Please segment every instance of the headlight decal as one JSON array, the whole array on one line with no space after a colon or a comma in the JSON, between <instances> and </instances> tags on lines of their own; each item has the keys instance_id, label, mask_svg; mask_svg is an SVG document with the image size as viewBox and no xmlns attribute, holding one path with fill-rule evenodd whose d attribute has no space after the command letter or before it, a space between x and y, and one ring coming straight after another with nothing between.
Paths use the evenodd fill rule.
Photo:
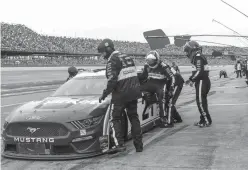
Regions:
<instances>
[{"instance_id":1,"label":"headlight decal","mask_svg":"<svg viewBox=\"0 0 248 170\"><path fill-rule=\"evenodd\" d=\"M9 123L6 121L5 121L3 126L3 130L6 129Z\"/></svg>"},{"instance_id":2,"label":"headlight decal","mask_svg":"<svg viewBox=\"0 0 248 170\"><path fill-rule=\"evenodd\" d=\"M70 122L76 129L83 129L84 128L79 121L74 121Z\"/></svg>"},{"instance_id":3,"label":"headlight decal","mask_svg":"<svg viewBox=\"0 0 248 170\"><path fill-rule=\"evenodd\" d=\"M96 125L101 121L103 116L99 116L97 117L89 118L87 119L74 121L70 122L76 129L81 129L88 128L94 125Z\"/></svg>"}]
</instances>

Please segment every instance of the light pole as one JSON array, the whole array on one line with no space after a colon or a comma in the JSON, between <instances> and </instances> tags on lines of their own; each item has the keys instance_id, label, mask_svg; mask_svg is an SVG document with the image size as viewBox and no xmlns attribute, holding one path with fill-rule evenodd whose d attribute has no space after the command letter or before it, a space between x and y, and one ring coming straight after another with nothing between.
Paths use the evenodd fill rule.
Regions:
<instances>
[{"instance_id":1,"label":"light pole","mask_svg":"<svg viewBox=\"0 0 248 170\"><path fill-rule=\"evenodd\" d=\"M213 18L212 22L215 22L221 25L235 33L241 36L243 37L241 38L245 38L247 41L248 39L247 37L244 37L240 34L234 30L230 28L218 21L214 19ZM247 44L247 43L246 42L246 44Z\"/></svg>"}]
</instances>

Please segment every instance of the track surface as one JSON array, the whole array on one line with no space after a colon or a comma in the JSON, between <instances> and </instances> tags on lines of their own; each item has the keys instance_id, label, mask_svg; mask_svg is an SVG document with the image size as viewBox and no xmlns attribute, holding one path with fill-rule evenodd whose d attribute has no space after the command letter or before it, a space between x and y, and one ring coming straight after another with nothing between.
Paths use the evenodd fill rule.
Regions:
<instances>
[{"instance_id":1,"label":"track surface","mask_svg":"<svg viewBox=\"0 0 248 170\"><path fill-rule=\"evenodd\" d=\"M199 119L199 114L194 100L195 96L194 87L185 86L179 99L177 105L184 122L171 129L163 129L157 128L143 135L145 147L143 153L135 153L131 140L127 144L128 150L126 153L113 156L105 155L93 158L67 161L35 161L15 160L3 158L1 164L2 169L15 170L17 169L22 170L39 170L43 169L50 170L57 170L99 169L150 169L154 170L159 169L235 169L248 169L248 88L243 79L236 79L233 73L233 66L227 66L224 68L228 71L229 78L225 79L219 79L218 75L220 67L215 67L210 73L212 85L209 95L209 108L213 121L213 125L208 128L200 128L193 126L193 123ZM16 96L2 97L1 113L1 123L3 124L5 118L9 112L22 103L33 100L38 100L50 95L53 91L48 91ZM18 82L27 81L34 78L38 81L40 80L37 75L44 75L43 80L51 80L58 76L63 79L67 76L67 72L62 69L55 75L47 75L47 71L38 70L36 74L23 71L26 74L17 76L18 70L6 71L2 71L2 83L9 84L14 80ZM183 78L187 79L190 74L183 74ZM64 75L60 74L65 71Z\"/></svg>"}]
</instances>

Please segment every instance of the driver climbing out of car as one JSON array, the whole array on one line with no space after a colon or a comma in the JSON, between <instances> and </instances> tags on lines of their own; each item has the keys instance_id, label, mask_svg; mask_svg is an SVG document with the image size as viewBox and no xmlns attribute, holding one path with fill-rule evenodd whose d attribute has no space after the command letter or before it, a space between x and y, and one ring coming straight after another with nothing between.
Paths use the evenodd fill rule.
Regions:
<instances>
[{"instance_id":1,"label":"driver climbing out of car","mask_svg":"<svg viewBox=\"0 0 248 170\"><path fill-rule=\"evenodd\" d=\"M78 71L78 69L76 67L72 66L68 68L68 71L69 75L66 81L70 80L71 79L75 76L77 75Z\"/></svg>"},{"instance_id":2,"label":"driver climbing out of car","mask_svg":"<svg viewBox=\"0 0 248 170\"><path fill-rule=\"evenodd\" d=\"M175 77L171 70L170 66L164 63L160 60L160 57L157 51L150 51L146 56L146 63L144 66L143 73L139 74L139 79L142 80L147 79L146 83L142 84L141 87L142 92L146 95L145 98L152 98L149 96L152 96L156 93L159 106L159 112L161 124L160 125L161 128L166 128L173 127L173 123L171 113L171 108L170 108L166 111L165 99L165 94L168 94L169 102L170 104L173 94L175 82ZM170 84L168 82L168 80L172 80ZM170 85L168 88L166 85Z\"/></svg>"},{"instance_id":3,"label":"driver climbing out of car","mask_svg":"<svg viewBox=\"0 0 248 170\"><path fill-rule=\"evenodd\" d=\"M137 152L143 152L142 132L139 117L137 111L137 101L141 96L141 92L139 80L137 74L136 67L132 58L127 55L122 53L118 51L115 51L113 41L109 39L105 39L98 45L98 52L107 60L106 71L106 76L108 80L106 89L103 91L102 95L99 99L99 103L103 100L112 92L111 106L110 121L110 126L113 132L112 133L115 145L115 148L110 149L109 153L122 152L126 150L126 148L124 145L124 136L122 128L122 114L125 108L129 119L131 124L131 131L133 142Z\"/></svg>"}]
</instances>

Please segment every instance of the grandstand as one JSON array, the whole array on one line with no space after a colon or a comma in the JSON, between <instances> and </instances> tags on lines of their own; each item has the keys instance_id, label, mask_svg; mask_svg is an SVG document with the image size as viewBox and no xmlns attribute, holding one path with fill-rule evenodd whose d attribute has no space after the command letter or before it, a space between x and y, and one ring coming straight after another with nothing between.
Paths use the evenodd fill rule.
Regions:
<instances>
[{"instance_id":1,"label":"grandstand","mask_svg":"<svg viewBox=\"0 0 248 170\"><path fill-rule=\"evenodd\" d=\"M49 54L47 55L11 56L2 55L1 60L2 66L56 66L79 65L91 64L92 65L100 64L104 64L105 61L99 58L97 52L97 46L101 40L99 39L78 38L66 37L58 37L39 34L24 25L19 24L15 24L1 23L1 46L2 48L1 53L3 50L12 51L28 51L34 54L37 52L44 52ZM123 41L114 41L115 46L117 50L127 53L134 54L136 63L139 65L144 63L143 56L151 49L147 43ZM232 64L235 62L228 57L217 59L211 57L212 52L215 51L229 52L243 54L247 54L247 49L244 49L232 47L208 46L203 46L203 53L211 59L209 64ZM183 58L184 53L182 47L178 47L174 45L167 45L166 47L157 51L162 55L166 61L170 63L173 61L181 65L189 65L189 61L184 57ZM84 54L84 56L82 55L77 56L73 55L51 55L50 53L79 54Z\"/></svg>"}]
</instances>

